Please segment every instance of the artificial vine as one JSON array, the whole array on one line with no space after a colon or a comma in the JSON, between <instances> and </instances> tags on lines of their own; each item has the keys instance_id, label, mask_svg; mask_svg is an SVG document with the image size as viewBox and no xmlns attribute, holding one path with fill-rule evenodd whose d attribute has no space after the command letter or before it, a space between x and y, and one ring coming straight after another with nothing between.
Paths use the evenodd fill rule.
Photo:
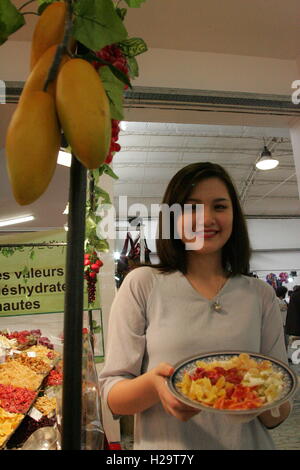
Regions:
<instances>
[{"instance_id":1,"label":"artificial vine","mask_svg":"<svg viewBox=\"0 0 300 470\"><path fill-rule=\"evenodd\" d=\"M139 70L136 56L147 51L147 46L141 38L129 38L124 22L127 12L127 8L139 8L146 0L63 0L67 6L67 14L65 22L64 37L58 48L43 89L47 90L48 84L56 78L62 55L66 53L73 58L82 58L91 63L98 72L100 76L109 101L112 124L112 132L110 150L104 163L99 169L88 171L88 190L86 206L85 272L85 278L88 282L89 296L89 308L93 305L95 281L102 262L98 257L97 252L107 252L109 248L108 242L97 229L102 219L101 215L101 205L111 204L109 194L101 188L99 182L101 175L106 174L114 179L118 178L109 165L115 155L121 148L117 141L119 132L119 122L124 119L123 102L124 89L132 86L130 80L139 76ZM13 0L0 0L0 45L6 41L10 35L26 24L25 18L27 14L36 14L41 15L46 8L57 0L27 0L18 8L14 5ZM70 43L71 39L77 42L76 51L71 52ZM32 11L35 3L37 7L36 11ZM26 7L30 7L30 11L24 11Z\"/></svg>"},{"instance_id":2,"label":"artificial vine","mask_svg":"<svg viewBox=\"0 0 300 470\"><path fill-rule=\"evenodd\" d=\"M97 275L103 264L96 252L109 252L109 245L107 239L102 236L99 226L103 219L102 214L107 207L107 206L112 204L109 194L104 189L99 186L100 177L104 174L106 174L114 179L118 179L118 176L116 175L108 164L104 164L98 169L88 171L88 184L86 208L86 226L85 249L85 254L84 267L85 273L84 275L87 282L88 292L88 300L89 308L91 308L95 300Z\"/></svg>"}]
</instances>

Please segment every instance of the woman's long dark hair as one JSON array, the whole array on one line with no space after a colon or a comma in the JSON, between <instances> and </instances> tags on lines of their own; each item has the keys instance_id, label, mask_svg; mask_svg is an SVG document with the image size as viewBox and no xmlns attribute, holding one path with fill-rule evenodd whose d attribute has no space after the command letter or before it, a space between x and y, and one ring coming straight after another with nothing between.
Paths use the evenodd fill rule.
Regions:
<instances>
[{"instance_id":1,"label":"woman's long dark hair","mask_svg":"<svg viewBox=\"0 0 300 470\"><path fill-rule=\"evenodd\" d=\"M249 264L251 251L246 223L241 207L235 187L230 177L223 167L217 164L206 162L188 165L179 171L171 180L166 190L162 203L166 204L170 207L174 204L180 204L182 207L188 199L195 185L201 181L208 178L217 178L225 183L231 199L233 210L233 223L231 236L222 249L222 263L223 269L231 275L244 274L249 274ZM180 239L176 239L172 233L169 239L163 238L163 219L162 212L160 212L159 219L159 228L158 239L156 240L157 254L160 260L159 264L152 266L165 273L179 270L185 275L187 271L187 257L184 243ZM170 226L174 228L174 218L172 212L170 214Z\"/></svg>"}]
</instances>

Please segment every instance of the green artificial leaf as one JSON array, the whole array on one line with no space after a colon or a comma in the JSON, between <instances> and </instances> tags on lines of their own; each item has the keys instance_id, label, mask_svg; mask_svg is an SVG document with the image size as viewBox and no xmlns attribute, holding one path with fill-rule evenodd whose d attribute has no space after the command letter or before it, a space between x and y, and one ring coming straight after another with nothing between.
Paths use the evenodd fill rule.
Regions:
<instances>
[{"instance_id":1,"label":"green artificial leaf","mask_svg":"<svg viewBox=\"0 0 300 470\"><path fill-rule=\"evenodd\" d=\"M116 8L116 12L121 19L123 22L127 13L127 9L125 8Z\"/></svg>"},{"instance_id":2,"label":"green artificial leaf","mask_svg":"<svg viewBox=\"0 0 300 470\"><path fill-rule=\"evenodd\" d=\"M5 24L1 21L0 22L0 45L4 43L7 40L8 36L6 33L6 28Z\"/></svg>"},{"instance_id":3,"label":"green artificial leaf","mask_svg":"<svg viewBox=\"0 0 300 470\"><path fill-rule=\"evenodd\" d=\"M87 217L86 222L86 238L90 239L94 237L96 233L96 224L94 220L90 217Z\"/></svg>"},{"instance_id":4,"label":"green artificial leaf","mask_svg":"<svg viewBox=\"0 0 300 470\"><path fill-rule=\"evenodd\" d=\"M42 5L47 4L54 3L56 1L61 1L59 0L37 0L37 4L38 2L39 6L44 6Z\"/></svg>"},{"instance_id":5,"label":"green artificial leaf","mask_svg":"<svg viewBox=\"0 0 300 470\"><path fill-rule=\"evenodd\" d=\"M92 320L92 329L93 333L100 333L102 328L101 329L101 325L99 323L98 325L96 320Z\"/></svg>"},{"instance_id":6,"label":"green artificial leaf","mask_svg":"<svg viewBox=\"0 0 300 470\"><path fill-rule=\"evenodd\" d=\"M99 170L98 168L94 170L88 170L88 176L90 180L93 179L94 181L94 185L96 186L98 182L99 178Z\"/></svg>"},{"instance_id":7,"label":"green artificial leaf","mask_svg":"<svg viewBox=\"0 0 300 470\"><path fill-rule=\"evenodd\" d=\"M110 197L108 192L107 192L101 188L97 187L95 190L96 196L97 198L101 198L102 199L101 204L111 204L111 202Z\"/></svg>"},{"instance_id":8,"label":"green artificial leaf","mask_svg":"<svg viewBox=\"0 0 300 470\"><path fill-rule=\"evenodd\" d=\"M96 232L96 227L90 229L86 228L86 236L89 241L89 244L92 245L94 244L94 241L98 239Z\"/></svg>"},{"instance_id":9,"label":"green artificial leaf","mask_svg":"<svg viewBox=\"0 0 300 470\"><path fill-rule=\"evenodd\" d=\"M27 284L28 280L28 276L29 270L27 266L25 266L22 271L22 275L24 283Z\"/></svg>"},{"instance_id":10,"label":"green artificial leaf","mask_svg":"<svg viewBox=\"0 0 300 470\"><path fill-rule=\"evenodd\" d=\"M130 81L126 74L121 71L116 67L111 64L107 64L113 74L114 74L116 78L129 87L132 88Z\"/></svg>"},{"instance_id":11,"label":"green artificial leaf","mask_svg":"<svg viewBox=\"0 0 300 470\"><path fill-rule=\"evenodd\" d=\"M103 164L99 169L99 173L101 174L105 173L106 174L116 180L120 179L119 178L113 171L111 167L107 164ZM100 172L101 170L101 173Z\"/></svg>"},{"instance_id":12,"label":"green artificial leaf","mask_svg":"<svg viewBox=\"0 0 300 470\"><path fill-rule=\"evenodd\" d=\"M113 119L120 120L120 121L124 119L123 110L123 94L124 86L122 82L117 78L115 76L111 71L109 67L105 66L101 67L99 71L102 82L109 100L110 105L111 117Z\"/></svg>"},{"instance_id":13,"label":"green artificial leaf","mask_svg":"<svg viewBox=\"0 0 300 470\"><path fill-rule=\"evenodd\" d=\"M121 42L119 45L123 53L128 57L134 57L138 55L147 51L148 49L146 44L144 40L140 38L130 38Z\"/></svg>"},{"instance_id":14,"label":"green artificial leaf","mask_svg":"<svg viewBox=\"0 0 300 470\"><path fill-rule=\"evenodd\" d=\"M6 257L8 257L14 254L14 249L12 248L6 247L8 248L5 247L1 248L1 254Z\"/></svg>"},{"instance_id":15,"label":"green artificial leaf","mask_svg":"<svg viewBox=\"0 0 300 470\"><path fill-rule=\"evenodd\" d=\"M47 7L56 0L38 0L39 6L37 11L39 15L43 15L42 14Z\"/></svg>"},{"instance_id":16,"label":"green artificial leaf","mask_svg":"<svg viewBox=\"0 0 300 470\"><path fill-rule=\"evenodd\" d=\"M89 53L84 55L85 56L76 55L76 57L84 59L90 62L91 62L95 61L100 63L109 67L112 72L116 77L118 79L131 88L132 88L130 81L127 76L126 74L121 71L116 67L109 62L104 60L96 55L94 52L90 51Z\"/></svg>"},{"instance_id":17,"label":"green artificial leaf","mask_svg":"<svg viewBox=\"0 0 300 470\"><path fill-rule=\"evenodd\" d=\"M135 57L128 57L127 59L127 63L129 71L129 77L133 79L139 76L139 68L138 63Z\"/></svg>"},{"instance_id":18,"label":"green artificial leaf","mask_svg":"<svg viewBox=\"0 0 300 470\"><path fill-rule=\"evenodd\" d=\"M142 3L146 1L147 0L125 0L125 1L128 5L129 7L136 8L140 7Z\"/></svg>"},{"instance_id":19,"label":"green artificial leaf","mask_svg":"<svg viewBox=\"0 0 300 470\"><path fill-rule=\"evenodd\" d=\"M97 251L104 252L108 252L109 250L109 245L107 241L108 240L102 239L98 239L94 242L94 246Z\"/></svg>"},{"instance_id":20,"label":"green artificial leaf","mask_svg":"<svg viewBox=\"0 0 300 470\"><path fill-rule=\"evenodd\" d=\"M112 0L78 0L74 5L74 12L75 18L73 28L73 36L80 42L89 49L97 51L108 45L120 42L126 39L128 34L121 19L117 13Z\"/></svg>"},{"instance_id":21,"label":"green artificial leaf","mask_svg":"<svg viewBox=\"0 0 300 470\"><path fill-rule=\"evenodd\" d=\"M11 1L12 0L1 0L0 5L0 45L4 43L8 38L12 34L24 25L25 21L23 16Z\"/></svg>"}]
</instances>

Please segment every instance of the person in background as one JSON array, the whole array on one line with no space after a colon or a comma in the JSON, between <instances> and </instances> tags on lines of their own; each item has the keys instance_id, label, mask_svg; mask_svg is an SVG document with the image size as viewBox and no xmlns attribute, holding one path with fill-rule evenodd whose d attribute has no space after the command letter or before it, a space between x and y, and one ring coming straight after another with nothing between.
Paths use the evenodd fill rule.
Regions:
<instances>
[{"instance_id":1,"label":"person in background","mask_svg":"<svg viewBox=\"0 0 300 470\"><path fill-rule=\"evenodd\" d=\"M122 284L112 304L109 320L105 363L99 377L102 399L117 420L121 415L135 415L134 450L161 449L222 450L263 449L267 450L275 447L268 429L276 427L288 417L291 407L289 402L284 402L278 409L278 415L270 410L250 415L237 416L201 411L176 399L167 387L166 378L172 375L176 363L186 358L213 351L233 350L260 353L288 362L285 348L281 314L274 289L262 280L249 276L250 246L246 223L241 208L236 190L227 172L219 165L208 162L200 162L183 167L170 181L162 202L170 209L176 203L183 209L178 217L170 210L167 222L160 212L157 251L161 264L140 267L129 273ZM184 227L187 222L192 222L192 232L187 234L183 229L180 238L174 235L176 229ZM204 224L199 226L196 215L200 203L204 209ZM164 226L171 222L172 229L169 237L164 235ZM204 241L200 248L197 240Z\"/></svg>"},{"instance_id":2,"label":"person in background","mask_svg":"<svg viewBox=\"0 0 300 470\"><path fill-rule=\"evenodd\" d=\"M284 329L285 332L285 329L288 305L285 299L288 291L287 287L283 286L279 286L276 290L276 295L278 299L280 310L281 312ZM289 339L289 335L285 333L285 341L286 349L288 350Z\"/></svg>"},{"instance_id":3,"label":"person in background","mask_svg":"<svg viewBox=\"0 0 300 470\"><path fill-rule=\"evenodd\" d=\"M287 334L294 337L293 340L300 339L300 286L296 285L293 289L293 292L290 297L290 301L288 305L286 323L286 327L285 329Z\"/></svg>"},{"instance_id":4,"label":"person in background","mask_svg":"<svg viewBox=\"0 0 300 470\"><path fill-rule=\"evenodd\" d=\"M290 301L291 296L293 292L293 290L288 290L287 301L288 304Z\"/></svg>"}]
</instances>

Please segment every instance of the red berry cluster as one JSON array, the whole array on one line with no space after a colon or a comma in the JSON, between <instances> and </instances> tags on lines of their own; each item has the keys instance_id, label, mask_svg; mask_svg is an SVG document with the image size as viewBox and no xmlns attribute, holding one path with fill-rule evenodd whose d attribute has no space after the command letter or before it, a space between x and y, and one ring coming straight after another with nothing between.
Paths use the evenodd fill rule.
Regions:
<instances>
[{"instance_id":1,"label":"red berry cluster","mask_svg":"<svg viewBox=\"0 0 300 470\"><path fill-rule=\"evenodd\" d=\"M121 147L119 143L117 142L119 138L120 127L119 125L120 121L113 119L112 120L112 130L111 143L108 155L105 161L105 163L109 164L112 160L115 153L120 151Z\"/></svg>"},{"instance_id":2,"label":"red berry cluster","mask_svg":"<svg viewBox=\"0 0 300 470\"><path fill-rule=\"evenodd\" d=\"M119 47L115 44L109 45L101 49L100 51L96 52L96 56L105 61L108 62L118 69L126 75L128 75L129 70L128 69L127 62L126 58ZM98 69L105 64L101 64L100 62L94 62L93 64L97 70Z\"/></svg>"},{"instance_id":3,"label":"red berry cluster","mask_svg":"<svg viewBox=\"0 0 300 470\"><path fill-rule=\"evenodd\" d=\"M95 300L96 290L97 274L102 266L103 266L103 262L97 256L96 251L91 254L88 253L84 255L84 277L87 281L88 291L88 304L93 303Z\"/></svg>"},{"instance_id":4,"label":"red berry cluster","mask_svg":"<svg viewBox=\"0 0 300 470\"><path fill-rule=\"evenodd\" d=\"M116 45L110 45L105 47L96 53L97 57L105 61L110 63L119 70L128 76L129 72L126 58L119 47ZM108 155L104 163L110 164L112 160L115 153L121 151L121 146L117 143L119 136L120 129L119 125L120 121L118 120L112 119L112 132L111 143ZM106 65L95 61L93 64L97 71L98 69ZM124 89L128 89L128 86L124 84Z\"/></svg>"}]
</instances>

